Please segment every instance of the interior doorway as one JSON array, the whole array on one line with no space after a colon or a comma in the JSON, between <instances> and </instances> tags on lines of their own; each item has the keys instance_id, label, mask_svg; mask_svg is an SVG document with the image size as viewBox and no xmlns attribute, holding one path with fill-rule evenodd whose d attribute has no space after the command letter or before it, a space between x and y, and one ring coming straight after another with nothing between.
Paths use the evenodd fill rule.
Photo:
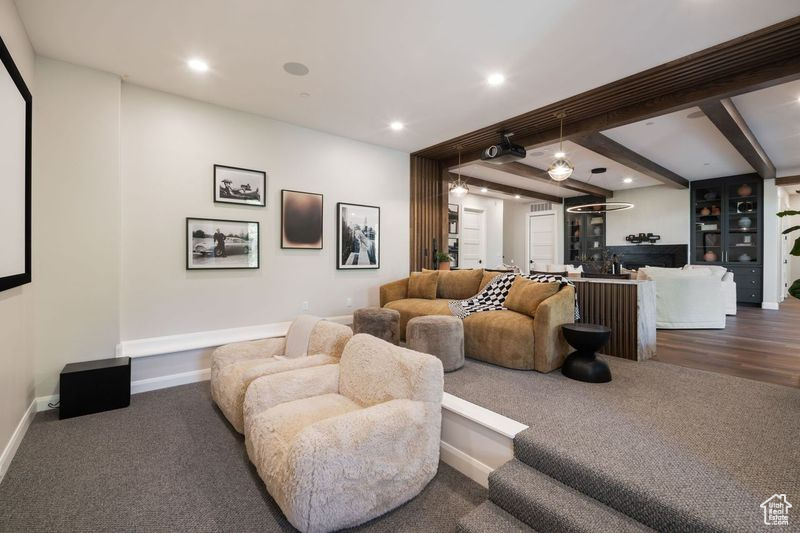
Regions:
<instances>
[{"instance_id":1,"label":"interior doorway","mask_svg":"<svg viewBox=\"0 0 800 533\"><path fill-rule=\"evenodd\" d=\"M462 213L462 226L460 247L461 261L460 268L483 268L486 254L485 229L485 212L479 209L464 207Z\"/></svg>"},{"instance_id":2,"label":"interior doorway","mask_svg":"<svg viewBox=\"0 0 800 533\"><path fill-rule=\"evenodd\" d=\"M528 257L528 265L529 272L534 271L544 271L546 265L558 263L556 260L556 218L554 213L531 213L528 217L528 237L527 241Z\"/></svg>"}]
</instances>

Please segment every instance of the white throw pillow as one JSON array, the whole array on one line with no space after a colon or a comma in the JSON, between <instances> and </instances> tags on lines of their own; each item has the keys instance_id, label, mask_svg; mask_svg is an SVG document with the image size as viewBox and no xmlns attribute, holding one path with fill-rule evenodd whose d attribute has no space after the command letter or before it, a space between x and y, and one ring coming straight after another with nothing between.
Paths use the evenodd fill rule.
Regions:
<instances>
[{"instance_id":1,"label":"white throw pillow","mask_svg":"<svg viewBox=\"0 0 800 533\"><path fill-rule=\"evenodd\" d=\"M713 276L720 280L722 280L727 273L727 268L721 266L711 265L704 266L692 265L686 265L682 268L686 271L698 271L707 272L709 276Z\"/></svg>"}]
</instances>

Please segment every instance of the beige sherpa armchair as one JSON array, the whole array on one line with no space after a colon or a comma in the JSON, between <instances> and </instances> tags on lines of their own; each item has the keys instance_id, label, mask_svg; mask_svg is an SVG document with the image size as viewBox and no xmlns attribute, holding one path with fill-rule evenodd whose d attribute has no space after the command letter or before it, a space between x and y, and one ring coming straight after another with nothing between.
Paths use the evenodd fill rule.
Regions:
<instances>
[{"instance_id":1,"label":"beige sherpa armchair","mask_svg":"<svg viewBox=\"0 0 800 533\"><path fill-rule=\"evenodd\" d=\"M344 346L352 336L352 331L348 326L308 316L300 316L292 323L286 336L231 344L219 347L212 353L211 370L211 386L212 398L237 432L243 433L243 403L246 389L253 380L261 376L314 366L338 363Z\"/></svg>"},{"instance_id":2,"label":"beige sherpa armchair","mask_svg":"<svg viewBox=\"0 0 800 533\"><path fill-rule=\"evenodd\" d=\"M415 497L434 476L438 468L443 387L442 363L433 356L401 348L366 334L357 334L347 343L339 365L327 365L258 378L251 383L245 397L245 441L248 453L267 489L293 526L303 532L326 532L357 525L381 515Z\"/></svg>"}]
</instances>

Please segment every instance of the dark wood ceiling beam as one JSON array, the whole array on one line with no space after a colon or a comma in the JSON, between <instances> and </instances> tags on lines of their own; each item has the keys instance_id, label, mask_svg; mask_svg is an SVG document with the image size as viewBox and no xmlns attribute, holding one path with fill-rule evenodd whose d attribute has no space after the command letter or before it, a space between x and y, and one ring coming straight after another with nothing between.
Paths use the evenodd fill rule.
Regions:
<instances>
[{"instance_id":1,"label":"dark wood ceiling beam","mask_svg":"<svg viewBox=\"0 0 800 533\"><path fill-rule=\"evenodd\" d=\"M733 146L763 179L771 179L776 177L776 168L730 98L725 98L718 100L704 103L699 106L704 113Z\"/></svg>"},{"instance_id":2,"label":"dark wood ceiling beam","mask_svg":"<svg viewBox=\"0 0 800 533\"><path fill-rule=\"evenodd\" d=\"M498 183L478 178L468 176L462 173L460 178L470 187L486 188L493 191L535 199L548 201L552 203L563 203L563 199L559 197L522 188ZM458 176L451 172L449 174L451 181L457 180Z\"/></svg>"},{"instance_id":3,"label":"dark wood ceiling beam","mask_svg":"<svg viewBox=\"0 0 800 533\"><path fill-rule=\"evenodd\" d=\"M613 197L614 191L571 178L560 182L554 181L545 170L542 170L520 162L510 162L502 164L495 164L484 162L476 163L483 167L508 173L517 176L533 180L545 184L553 186L558 186L584 194L599 196L603 196L608 198Z\"/></svg>"},{"instance_id":4,"label":"dark wood ceiling beam","mask_svg":"<svg viewBox=\"0 0 800 533\"><path fill-rule=\"evenodd\" d=\"M574 139L575 143L581 146L638 172L653 178L664 184L674 188L688 188L689 184L688 180L681 176L650 160L608 137L600 133L593 133Z\"/></svg>"},{"instance_id":5,"label":"dark wood ceiling beam","mask_svg":"<svg viewBox=\"0 0 800 533\"><path fill-rule=\"evenodd\" d=\"M779 177L775 179L776 186L793 185L800 184L800 175L795 175L793 176Z\"/></svg>"},{"instance_id":6,"label":"dark wood ceiling beam","mask_svg":"<svg viewBox=\"0 0 800 533\"><path fill-rule=\"evenodd\" d=\"M530 149L556 142L559 137L559 123L553 114L562 111L568 113L564 123L565 138L569 139L621 126L717 100L800 79L800 16L782 22L560 101L420 150L416 154L440 160L446 169L457 164L458 146L462 152L462 162L467 163L478 160L483 149L499 140L498 131L515 132L514 142Z\"/></svg>"}]
</instances>

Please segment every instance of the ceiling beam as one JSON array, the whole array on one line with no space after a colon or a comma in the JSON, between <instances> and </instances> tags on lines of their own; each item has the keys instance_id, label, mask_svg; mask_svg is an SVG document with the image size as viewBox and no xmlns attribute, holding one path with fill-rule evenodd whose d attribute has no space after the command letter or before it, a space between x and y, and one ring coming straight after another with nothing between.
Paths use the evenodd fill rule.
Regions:
<instances>
[{"instance_id":1,"label":"ceiling beam","mask_svg":"<svg viewBox=\"0 0 800 533\"><path fill-rule=\"evenodd\" d=\"M530 198L547 201L559 204L563 203L563 199L559 197L522 188L516 187L468 176L462 173L460 178L466 182L468 186L473 186L482 188L486 188L493 191ZM451 181L458 179L457 175L453 173L449 173Z\"/></svg>"},{"instance_id":2,"label":"ceiling beam","mask_svg":"<svg viewBox=\"0 0 800 533\"><path fill-rule=\"evenodd\" d=\"M619 163L631 169L655 179L664 184L677 189L688 188L689 182L683 177L646 158L612 139L600 133L593 133L574 139L573 142L587 149Z\"/></svg>"},{"instance_id":3,"label":"ceiling beam","mask_svg":"<svg viewBox=\"0 0 800 533\"><path fill-rule=\"evenodd\" d=\"M599 87L420 150L414 154L440 160L446 169L457 164L459 149L464 164L478 160L483 149L500 140L498 131L515 132L514 141L530 149L554 143L559 139L559 121L554 115L558 112L566 112L564 123L564 138L568 139L621 126L699 105L705 102L733 96L800 79L800 16L782 22Z\"/></svg>"},{"instance_id":4,"label":"ceiling beam","mask_svg":"<svg viewBox=\"0 0 800 533\"><path fill-rule=\"evenodd\" d=\"M699 106L704 113L733 146L763 179L771 179L776 177L776 168L766 153L730 98L724 98L719 100L704 103Z\"/></svg>"},{"instance_id":5,"label":"ceiling beam","mask_svg":"<svg viewBox=\"0 0 800 533\"><path fill-rule=\"evenodd\" d=\"M793 185L800 184L800 175L790 176L780 177L776 178L775 182L776 186Z\"/></svg>"},{"instance_id":6,"label":"ceiling beam","mask_svg":"<svg viewBox=\"0 0 800 533\"><path fill-rule=\"evenodd\" d=\"M613 191L575 179L571 178L558 182L552 179L546 171L520 162L510 162L502 164L493 164L482 161L477 164L483 167L508 173L517 176L533 180L545 184L553 186L558 186L584 194L607 197L608 198L613 197Z\"/></svg>"}]
</instances>

